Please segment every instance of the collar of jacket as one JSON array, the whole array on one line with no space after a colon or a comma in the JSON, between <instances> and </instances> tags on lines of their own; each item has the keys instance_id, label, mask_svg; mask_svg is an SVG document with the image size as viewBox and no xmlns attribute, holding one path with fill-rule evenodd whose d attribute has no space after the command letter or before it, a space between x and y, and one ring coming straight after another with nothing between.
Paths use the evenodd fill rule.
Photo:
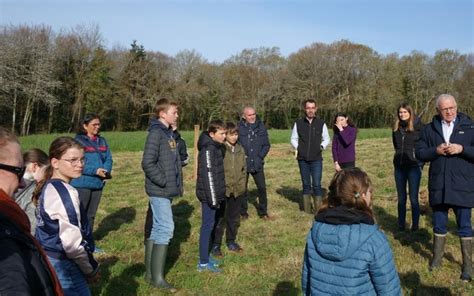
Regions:
<instances>
[{"instance_id":1,"label":"collar of jacket","mask_svg":"<svg viewBox=\"0 0 474 296\"><path fill-rule=\"evenodd\" d=\"M315 218L316 221L329 224L341 225L360 224L362 223L371 225L375 224L374 219L364 212L357 209L349 208L343 205L331 208L328 208L324 211L317 214Z\"/></svg>"}]
</instances>

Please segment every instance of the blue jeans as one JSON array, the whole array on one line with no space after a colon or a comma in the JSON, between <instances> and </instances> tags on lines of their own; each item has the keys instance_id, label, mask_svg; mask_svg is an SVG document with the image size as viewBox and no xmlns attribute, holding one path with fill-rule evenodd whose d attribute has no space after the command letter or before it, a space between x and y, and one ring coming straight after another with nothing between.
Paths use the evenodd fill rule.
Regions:
<instances>
[{"instance_id":1,"label":"blue jeans","mask_svg":"<svg viewBox=\"0 0 474 296\"><path fill-rule=\"evenodd\" d=\"M298 160L298 163L300 171L303 189L303 194L313 194L317 196L322 196L321 180L322 178L322 160L310 161Z\"/></svg>"},{"instance_id":2,"label":"blue jeans","mask_svg":"<svg viewBox=\"0 0 474 296\"><path fill-rule=\"evenodd\" d=\"M433 229L434 233L443 235L447 233L448 215L449 208L452 208L455 214L458 228L458 237L472 237L473 235L471 220L471 213L472 209L458 206L443 204L443 205L432 206L433 212Z\"/></svg>"},{"instance_id":3,"label":"blue jeans","mask_svg":"<svg viewBox=\"0 0 474 296\"><path fill-rule=\"evenodd\" d=\"M150 239L154 241L154 244L168 245L173 235L174 228L174 224L171 206L171 200L167 198L163 197L150 197L150 203L153 214L153 220L151 232Z\"/></svg>"},{"instance_id":4,"label":"blue jeans","mask_svg":"<svg viewBox=\"0 0 474 296\"><path fill-rule=\"evenodd\" d=\"M409 196L411 205L412 213L412 227L418 227L419 224L420 210L418 198L420 182L422 173L422 168L418 166L412 167L401 167L395 166L394 174L395 178L396 187L398 196L398 225L401 229L405 227L406 213L407 189L407 184L408 182Z\"/></svg>"},{"instance_id":5,"label":"blue jeans","mask_svg":"<svg viewBox=\"0 0 474 296\"><path fill-rule=\"evenodd\" d=\"M56 272L61 285L65 296L90 296L91 294L85 277L75 262L69 259L57 259L47 256Z\"/></svg>"},{"instance_id":6,"label":"blue jeans","mask_svg":"<svg viewBox=\"0 0 474 296\"><path fill-rule=\"evenodd\" d=\"M209 261L209 248L211 241L211 234L215 223L216 209L210 208L206 202L201 202L202 216L202 221L200 230L199 247L199 257L200 264L207 264Z\"/></svg>"}]
</instances>

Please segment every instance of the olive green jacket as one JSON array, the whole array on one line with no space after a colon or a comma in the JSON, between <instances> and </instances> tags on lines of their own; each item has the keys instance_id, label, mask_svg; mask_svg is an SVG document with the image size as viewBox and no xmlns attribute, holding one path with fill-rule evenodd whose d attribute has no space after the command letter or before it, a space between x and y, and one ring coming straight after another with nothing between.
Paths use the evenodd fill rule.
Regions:
<instances>
[{"instance_id":1,"label":"olive green jacket","mask_svg":"<svg viewBox=\"0 0 474 296\"><path fill-rule=\"evenodd\" d=\"M246 190L246 180L247 176L246 171L246 158L245 153L242 146L238 143L233 147L226 142L225 145L226 149L224 157L224 166L226 189L226 196L229 197L232 195L236 198L243 195Z\"/></svg>"}]
</instances>

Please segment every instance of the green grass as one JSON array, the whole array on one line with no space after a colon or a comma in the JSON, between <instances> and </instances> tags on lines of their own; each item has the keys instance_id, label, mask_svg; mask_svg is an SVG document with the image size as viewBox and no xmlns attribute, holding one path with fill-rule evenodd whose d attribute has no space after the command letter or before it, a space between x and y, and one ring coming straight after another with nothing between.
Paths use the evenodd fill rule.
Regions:
<instances>
[{"instance_id":1,"label":"green grass","mask_svg":"<svg viewBox=\"0 0 474 296\"><path fill-rule=\"evenodd\" d=\"M240 254L231 254L223 247L224 256L223 274L197 273L199 231L201 214L200 205L194 195L193 163L184 168L185 188L184 196L175 200L173 204L175 227L174 237L171 242L166 270L166 278L180 289L177 295L301 295L301 269L306 236L312 224L313 217L302 212L299 205L301 188L298 167L288 140L290 131L281 131L278 137L270 130L270 137L275 139L281 137L282 144L273 144L265 164L270 214L275 217L275 221L265 222L257 217L254 204L257 192L253 181L249 181L250 202L249 209L250 219L241 223L237 240L245 250ZM473 284L464 284L459 281L461 257L453 213L450 214L449 231L445 257L441 268L431 274L427 269L432 247L432 226L428 216L426 203L422 202L421 230L416 233L397 231L397 203L392 164L393 151L389 130L366 131L361 130L357 144L357 165L367 171L374 184L374 209L377 221L388 238L393 250L395 262L401 281L404 295L474 295ZM113 179L106 185L96 221L95 235L98 245L107 252L97 258L101 264L101 280L93 289L93 295L168 295L163 291L152 287L144 281L143 248L143 229L148 200L144 190L144 177L140 167L141 156L140 147L144 142L136 143L137 151L120 152L113 149L121 142L131 148L131 141L144 141L144 132L105 134L112 147L114 159ZM329 150L324 152L323 186L327 186L334 171ZM420 195L426 197L427 165L423 173ZM38 141L33 143L48 143L54 136L35 137L28 138ZM183 132L190 144L191 132ZM412 213L408 209L407 222ZM192 158L193 149L189 149Z\"/></svg>"},{"instance_id":2,"label":"green grass","mask_svg":"<svg viewBox=\"0 0 474 296\"><path fill-rule=\"evenodd\" d=\"M135 152L142 151L147 133L146 131L137 131L135 132L103 132L102 134L106 139L111 149L114 153L121 152ZM45 151L48 151L50 143L56 138L60 136L74 136L74 134L62 133L64 134L41 134L21 137L20 141L24 150L32 148L39 148ZM358 139L385 138L391 136L391 130L387 129L360 129L358 135ZM278 144L289 143L291 135L291 130L269 130L269 136L271 144ZM194 144L194 131L179 131L186 142L188 148L193 148ZM332 138L332 130L329 131Z\"/></svg>"}]
</instances>

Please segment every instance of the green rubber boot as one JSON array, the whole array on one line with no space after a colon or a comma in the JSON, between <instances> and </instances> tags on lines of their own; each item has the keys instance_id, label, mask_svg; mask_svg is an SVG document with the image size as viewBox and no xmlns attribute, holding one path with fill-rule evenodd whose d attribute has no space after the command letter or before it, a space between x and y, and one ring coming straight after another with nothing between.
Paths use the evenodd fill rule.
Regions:
<instances>
[{"instance_id":1,"label":"green rubber boot","mask_svg":"<svg viewBox=\"0 0 474 296\"><path fill-rule=\"evenodd\" d=\"M145 250L144 262L145 264L145 278L146 282L151 283L152 279L151 272L151 258L154 241L150 239L147 239L144 244Z\"/></svg>"},{"instance_id":2,"label":"green rubber boot","mask_svg":"<svg viewBox=\"0 0 474 296\"><path fill-rule=\"evenodd\" d=\"M314 211L314 215L316 215L320 208L322 203L322 196L313 196L313 201L314 205L313 209Z\"/></svg>"},{"instance_id":3,"label":"green rubber boot","mask_svg":"<svg viewBox=\"0 0 474 296\"><path fill-rule=\"evenodd\" d=\"M304 212L309 213L307 214L312 214L312 206L311 195L305 194L303 196L303 208Z\"/></svg>"},{"instance_id":4,"label":"green rubber boot","mask_svg":"<svg viewBox=\"0 0 474 296\"><path fill-rule=\"evenodd\" d=\"M151 262L151 269L152 285L158 288L167 290L172 293L177 292L177 289L166 281L164 278L164 269L166 260L168 245L154 244L152 249Z\"/></svg>"},{"instance_id":5,"label":"green rubber boot","mask_svg":"<svg viewBox=\"0 0 474 296\"><path fill-rule=\"evenodd\" d=\"M466 238L460 238L463 264L462 262L462 269L461 280L468 282L470 282L472 279L472 237Z\"/></svg>"},{"instance_id":6,"label":"green rubber boot","mask_svg":"<svg viewBox=\"0 0 474 296\"><path fill-rule=\"evenodd\" d=\"M446 241L446 235L436 235L435 233L434 237L433 250L433 258L430 264L429 269L431 271L440 266L444 253L444 249Z\"/></svg>"}]
</instances>

